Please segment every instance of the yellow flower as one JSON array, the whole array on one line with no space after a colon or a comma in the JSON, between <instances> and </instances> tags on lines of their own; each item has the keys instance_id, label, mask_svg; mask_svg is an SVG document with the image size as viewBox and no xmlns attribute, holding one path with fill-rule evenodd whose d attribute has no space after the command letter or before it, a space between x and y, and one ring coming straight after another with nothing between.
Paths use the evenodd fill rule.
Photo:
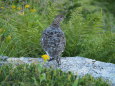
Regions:
<instances>
[{"instance_id":1,"label":"yellow flower","mask_svg":"<svg viewBox=\"0 0 115 86\"><path fill-rule=\"evenodd\" d=\"M11 8L14 9L17 7L14 5L12 5Z\"/></svg>"},{"instance_id":2,"label":"yellow flower","mask_svg":"<svg viewBox=\"0 0 115 86\"><path fill-rule=\"evenodd\" d=\"M44 60L45 61L49 60L51 58L49 56L45 54L46 55L42 55L42 57Z\"/></svg>"},{"instance_id":3,"label":"yellow flower","mask_svg":"<svg viewBox=\"0 0 115 86\"><path fill-rule=\"evenodd\" d=\"M6 37L6 40L11 40L12 37L10 35Z\"/></svg>"},{"instance_id":4,"label":"yellow flower","mask_svg":"<svg viewBox=\"0 0 115 86\"><path fill-rule=\"evenodd\" d=\"M25 4L25 8L29 8L31 6L27 4L26 6Z\"/></svg>"},{"instance_id":5,"label":"yellow flower","mask_svg":"<svg viewBox=\"0 0 115 86\"><path fill-rule=\"evenodd\" d=\"M2 9L4 9L4 7L0 7Z\"/></svg>"},{"instance_id":6,"label":"yellow flower","mask_svg":"<svg viewBox=\"0 0 115 86\"><path fill-rule=\"evenodd\" d=\"M21 7L17 7L18 10L22 10L22 8Z\"/></svg>"},{"instance_id":7,"label":"yellow flower","mask_svg":"<svg viewBox=\"0 0 115 86\"><path fill-rule=\"evenodd\" d=\"M22 13L21 11L17 13L20 15L24 15L24 10Z\"/></svg>"},{"instance_id":8,"label":"yellow flower","mask_svg":"<svg viewBox=\"0 0 115 86\"><path fill-rule=\"evenodd\" d=\"M0 33L4 32L6 30L1 28L0 29Z\"/></svg>"},{"instance_id":9,"label":"yellow flower","mask_svg":"<svg viewBox=\"0 0 115 86\"><path fill-rule=\"evenodd\" d=\"M36 9L30 9L30 12L36 12Z\"/></svg>"}]
</instances>

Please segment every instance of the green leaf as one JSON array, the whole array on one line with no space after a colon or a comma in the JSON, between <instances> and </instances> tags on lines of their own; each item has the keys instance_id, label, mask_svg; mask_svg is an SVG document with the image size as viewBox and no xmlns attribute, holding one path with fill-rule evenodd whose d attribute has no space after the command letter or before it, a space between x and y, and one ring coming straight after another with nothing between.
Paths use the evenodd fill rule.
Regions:
<instances>
[{"instance_id":1,"label":"green leaf","mask_svg":"<svg viewBox=\"0 0 115 86\"><path fill-rule=\"evenodd\" d=\"M43 68L41 64L38 64L38 70L40 74Z\"/></svg>"},{"instance_id":2,"label":"green leaf","mask_svg":"<svg viewBox=\"0 0 115 86\"><path fill-rule=\"evenodd\" d=\"M78 86L78 80L80 79L76 79L73 84L72 86Z\"/></svg>"},{"instance_id":3,"label":"green leaf","mask_svg":"<svg viewBox=\"0 0 115 86\"><path fill-rule=\"evenodd\" d=\"M46 74L44 73L40 75L40 83L44 80L46 80Z\"/></svg>"}]
</instances>

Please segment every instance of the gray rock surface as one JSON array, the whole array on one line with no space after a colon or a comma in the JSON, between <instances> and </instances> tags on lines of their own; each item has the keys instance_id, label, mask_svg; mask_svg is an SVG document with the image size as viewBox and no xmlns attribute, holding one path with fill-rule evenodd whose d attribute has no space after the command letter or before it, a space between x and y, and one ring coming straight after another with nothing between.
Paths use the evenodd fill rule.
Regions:
<instances>
[{"instance_id":1,"label":"gray rock surface","mask_svg":"<svg viewBox=\"0 0 115 86\"><path fill-rule=\"evenodd\" d=\"M61 58L61 63L60 67L56 67L58 66L54 63L56 63L55 61L45 62L44 66L46 67L53 66L54 68L58 68L65 72L71 71L72 72L75 74L78 74L80 76L84 76L86 74L90 74L94 77L101 77L105 79L106 80L110 80L108 81L112 82L112 86L115 86L115 64L109 63L107 63L103 62L90 59L82 57L68 57L66 58ZM2 61L2 63L0 61L0 65L1 64L9 62L7 63L19 63L21 64L26 63L30 64L33 63L37 63L35 64L42 63L40 64L44 63L43 59L41 58L34 58L26 57L22 57L20 58L9 58L5 59L8 61Z\"/></svg>"}]
</instances>

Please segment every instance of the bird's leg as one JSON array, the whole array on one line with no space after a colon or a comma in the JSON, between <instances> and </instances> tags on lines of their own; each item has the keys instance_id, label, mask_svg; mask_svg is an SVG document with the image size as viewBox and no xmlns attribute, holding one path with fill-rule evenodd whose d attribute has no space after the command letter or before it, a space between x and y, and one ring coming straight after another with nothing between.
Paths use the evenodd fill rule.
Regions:
<instances>
[{"instance_id":1,"label":"bird's leg","mask_svg":"<svg viewBox=\"0 0 115 86\"><path fill-rule=\"evenodd\" d=\"M61 66L61 61L60 57L57 57L56 62L57 60L58 68L60 64Z\"/></svg>"}]
</instances>

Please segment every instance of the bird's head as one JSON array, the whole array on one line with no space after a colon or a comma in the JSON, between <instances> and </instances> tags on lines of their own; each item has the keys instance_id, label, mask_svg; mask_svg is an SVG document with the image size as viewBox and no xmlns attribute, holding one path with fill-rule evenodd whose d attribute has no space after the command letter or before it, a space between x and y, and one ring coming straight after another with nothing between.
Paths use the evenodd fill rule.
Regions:
<instances>
[{"instance_id":1,"label":"bird's head","mask_svg":"<svg viewBox=\"0 0 115 86\"><path fill-rule=\"evenodd\" d=\"M57 15L54 20L52 24L52 26L57 27L59 27L60 23L64 18L64 15Z\"/></svg>"},{"instance_id":2,"label":"bird's head","mask_svg":"<svg viewBox=\"0 0 115 86\"><path fill-rule=\"evenodd\" d=\"M56 21L57 19L60 23L64 18L64 15L57 15L55 18Z\"/></svg>"}]
</instances>

